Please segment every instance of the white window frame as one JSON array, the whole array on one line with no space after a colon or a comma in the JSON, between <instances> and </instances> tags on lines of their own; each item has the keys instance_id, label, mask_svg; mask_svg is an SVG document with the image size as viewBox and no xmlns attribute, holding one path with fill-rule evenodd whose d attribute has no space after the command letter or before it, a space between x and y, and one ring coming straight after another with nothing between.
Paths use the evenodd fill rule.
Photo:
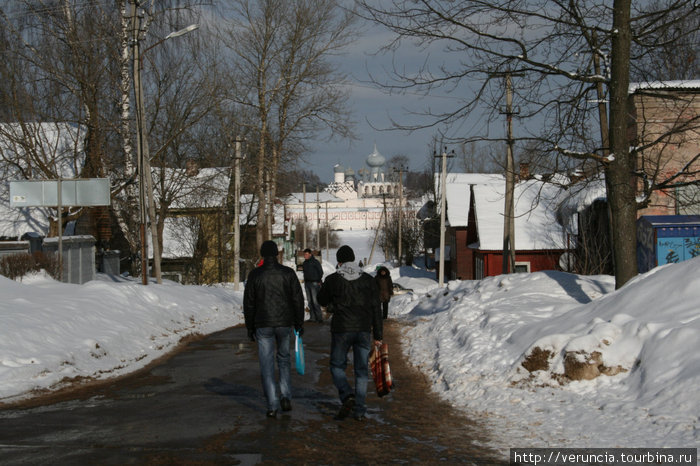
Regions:
<instances>
[{"instance_id":1,"label":"white window frame","mask_svg":"<svg viewBox=\"0 0 700 466\"><path fill-rule=\"evenodd\" d=\"M516 261L515 264L516 271L517 271L518 266L524 266L526 267L526 271L524 272L516 272L517 273L530 273L531 271L531 264L528 260L528 262L524 261Z\"/></svg>"}]
</instances>

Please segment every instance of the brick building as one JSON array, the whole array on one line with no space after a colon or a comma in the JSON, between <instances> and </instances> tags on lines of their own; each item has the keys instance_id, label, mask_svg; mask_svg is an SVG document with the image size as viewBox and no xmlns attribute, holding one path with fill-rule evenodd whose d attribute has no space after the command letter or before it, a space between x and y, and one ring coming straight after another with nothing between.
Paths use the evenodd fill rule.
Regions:
<instances>
[{"instance_id":1,"label":"brick building","mask_svg":"<svg viewBox=\"0 0 700 466\"><path fill-rule=\"evenodd\" d=\"M639 216L646 215L677 215L700 214L700 187L689 183L697 181L700 170L700 81L668 81L636 84L631 84L628 103L630 117L629 126L630 144L638 150L637 170L642 176L638 184L638 190L642 198L648 198L648 206L639 212Z\"/></svg>"}]
</instances>

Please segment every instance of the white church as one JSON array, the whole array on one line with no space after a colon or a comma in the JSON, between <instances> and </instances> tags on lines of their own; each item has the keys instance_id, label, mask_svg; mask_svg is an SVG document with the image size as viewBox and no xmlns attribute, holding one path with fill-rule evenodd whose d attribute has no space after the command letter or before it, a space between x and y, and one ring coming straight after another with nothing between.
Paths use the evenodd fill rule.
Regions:
<instances>
[{"instance_id":1,"label":"white church","mask_svg":"<svg viewBox=\"0 0 700 466\"><path fill-rule=\"evenodd\" d=\"M351 168L346 168L339 164L334 167L334 181L327 186L323 192L292 193L285 200L285 220L295 223L305 218L313 229L316 225L324 226L327 221L332 230L365 230L377 228L385 210L389 211L397 206L399 195L399 182L388 178L386 171L386 159L378 151L375 144L374 150L366 159L367 168L361 168L357 173Z\"/></svg>"}]
</instances>

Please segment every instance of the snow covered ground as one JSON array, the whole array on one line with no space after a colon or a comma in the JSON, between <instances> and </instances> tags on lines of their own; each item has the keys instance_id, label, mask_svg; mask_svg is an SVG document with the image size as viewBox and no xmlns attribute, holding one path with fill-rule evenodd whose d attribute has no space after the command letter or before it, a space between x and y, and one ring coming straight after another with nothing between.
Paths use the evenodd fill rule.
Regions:
<instances>
[{"instance_id":1,"label":"snow covered ground","mask_svg":"<svg viewBox=\"0 0 700 466\"><path fill-rule=\"evenodd\" d=\"M655 269L615 292L612 277L545 272L494 277L479 281L449 282L446 288L438 289L434 274L416 267L391 268L393 280L414 291L393 297L389 317L407 322L405 336L410 360L428 376L439 395L485 423L494 439L490 445L506 452L509 447L699 447L700 434L700 257L683 263ZM183 336L210 333L244 322L241 309L242 291L234 292L231 286L183 286L168 282L163 285L143 286L138 281L104 276L83 285L61 284L38 274L18 282L0 276L0 403L21 399L37 389L53 387L73 377L107 378L134 371L172 350ZM568 381L563 375L566 355L585 366L592 361L595 352L595 367L615 369L616 375L600 375L592 380ZM369 258L372 241L371 232L342 232L341 240L354 248L357 260ZM549 352L545 370L530 372L521 365L534 348ZM377 250L366 271L387 260ZM334 250L324 263L327 274L335 268Z\"/></svg>"}]
</instances>

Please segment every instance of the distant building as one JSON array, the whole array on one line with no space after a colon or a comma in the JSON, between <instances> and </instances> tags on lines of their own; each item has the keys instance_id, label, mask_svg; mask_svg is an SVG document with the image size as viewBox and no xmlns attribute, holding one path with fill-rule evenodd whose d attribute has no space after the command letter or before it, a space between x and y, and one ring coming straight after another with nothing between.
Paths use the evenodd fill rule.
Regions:
<instances>
[{"instance_id":1,"label":"distant building","mask_svg":"<svg viewBox=\"0 0 700 466\"><path fill-rule=\"evenodd\" d=\"M292 193L284 200L286 211L285 218L295 223L304 219L314 228L317 224L322 227L327 221L333 230L356 230L377 229L385 209L395 209L398 202L399 182L390 180L386 173L386 159L378 151L375 144L373 152L366 159L367 168L361 168L357 173L351 168L346 168L340 164L334 166L334 181L329 184L323 192Z\"/></svg>"}]
</instances>

